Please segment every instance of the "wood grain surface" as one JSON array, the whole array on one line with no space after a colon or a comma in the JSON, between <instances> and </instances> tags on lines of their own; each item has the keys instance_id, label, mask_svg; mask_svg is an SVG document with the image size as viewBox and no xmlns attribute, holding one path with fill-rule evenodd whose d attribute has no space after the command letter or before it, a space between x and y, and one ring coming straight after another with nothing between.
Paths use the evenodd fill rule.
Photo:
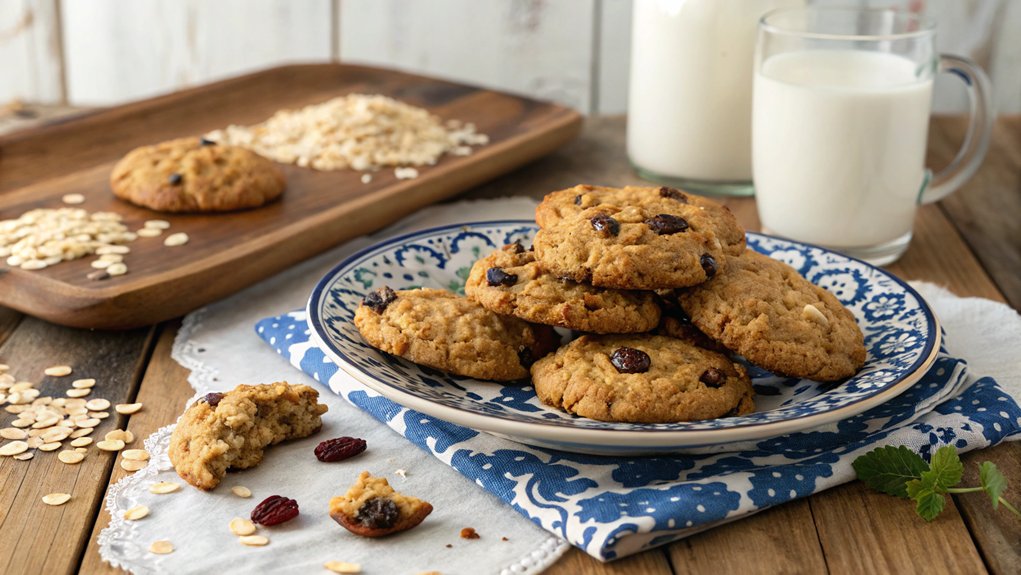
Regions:
<instances>
[{"instance_id":1,"label":"wood grain surface","mask_svg":"<svg viewBox=\"0 0 1021 575\"><path fill-rule=\"evenodd\" d=\"M575 112L559 106L485 90L383 70L340 65L284 67L90 115L82 120L0 138L0 219L15 218L32 209L62 207L61 195L78 192L86 198L83 209L121 213L129 229L139 229L146 219L160 218L171 222L171 232L186 232L191 239L187 245L168 249L159 238L138 238L125 259L129 273L102 281L88 280L90 257L34 271L0 267L0 304L64 325L92 328L128 328L176 317L236 291L345 240L373 231L418 209L511 170L561 146L576 135L582 118ZM283 165L288 187L281 200L255 210L209 215L161 214L115 199L109 190L109 174L115 162L132 147L184 135L196 135L232 123L253 123L269 117L275 110L316 103L347 93L384 94L430 110L442 118L473 122L491 141L466 157L443 157L437 165L419 168L419 178L398 181L391 170L380 170L367 185L360 181L361 173L353 170L321 171Z\"/></svg>"},{"instance_id":2,"label":"wood grain surface","mask_svg":"<svg viewBox=\"0 0 1021 575\"><path fill-rule=\"evenodd\" d=\"M1016 574L1021 563L1021 523L1002 511L994 512L983 494L957 495L937 522L926 523L913 514L912 503L869 491L855 482L717 528L667 546L607 564L600 563L574 548L547 572L554 575L656 575L740 573L973 573ZM92 333L56 327L0 309L0 360L36 374L58 356L74 362L88 362L93 355L109 358L87 364L91 374L107 382L104 397L132 397L146 406L125 423L139 437L173 421L193 393L186 381L187 371L170 358L170 349L179 324L121 334ZM0 572L9 573L104 573L117 572L99 559L95 539L109 518L97 506L109 484L126 474L110 458L91 453L85 462L99 466L86 478L77 473L73 501L51 514L28 489L43 491L56 480L67 482L59 463L44 466L42 453L31 462L5 461L0 468ZM580 183L624 184L636 182L624 158L624 119L614 118L589 121L581 138L554 154L462 195L462 199L526 194L537 198L547 191ZM889 269L904 278L938 282L960 295L1005 300L954 219L954 210L947 204L921 208L916 223L916 236L905 257ZM964 456L969 467L987 459L995 462L1014 483L1011 493L1016 501L1021 470L1021 444L1010 443ZM744 225L757 230L754 199L726 200ZM1021 172L1021 154L994 146L989 164L1013 157L1010 174ZM942 146L943 128L956 120L936 120L932 131L933 147ZM7 534L10 526L32 523L31 537ZM991 250L1008 251L1012 246L991 244ZM0 426L6 425L10 415L0 412ZM8 493L14 483L19 486L15 496ZM1003 183L1003 173L990 185ZM995 227L986 233L1004 233Z\"/></svg>"}]
</instances>

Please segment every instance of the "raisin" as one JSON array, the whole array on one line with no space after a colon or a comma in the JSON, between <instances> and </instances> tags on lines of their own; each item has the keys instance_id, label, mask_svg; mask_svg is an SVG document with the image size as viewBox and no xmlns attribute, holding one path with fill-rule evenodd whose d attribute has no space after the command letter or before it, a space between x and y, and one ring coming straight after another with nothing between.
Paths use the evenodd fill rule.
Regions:
<instances>
[{"instance_id":1,"label":"raisin","mask_svg":"<svg viewBox=\"0 0 1021 575\"><path fill-rule=\"evenodd\" d=\"M673 234L686 231L689 226L686 220L680 217L668 214L659 214L649 219L645 222L657 235L664 235Z\"/></svg>"},{"instance_id":2,"label":"raisin","mask_svg":"<svg viewBox=\"0 0 1021 575\"><path fill-rule=\"evenodd\" d=\"M614 351L610 358L612 364L619 373L645 373L651 368L651 359L648 354L640 350L628 347L621 347Z\"/></svg>"},{"instance_id":3,"label":"raisin","mask_svg":"<svg viewBox=\"0 0 1021 575\"><path fill-rule=\"evenodd\" d=\"M396 504L390 499L379 497L368 499L358 511L356 518L357 521L366 527L378 529L387 529L392 527L397 523L400 513Z\"/></svg>"},{"instance_id":4,"label":"raisin","mask_svg":"<svg viewBox=\"0 0 1021 575\"><path fill-rule=\"evenodd\" d=\"M527 346L521 346L518 352L519 363L527 369L531 367L536 361L533 354L531 349Z\"/></svg>"},{"instance_id":5,"label":"raisin","mask_svg":"<svg viewBox=\"0 0 1021 575\"><path fill-rule=\"evenodd\" d=\"M213 392L207 394L201 398L201 402L202 401L208 404L215 409L224 396L224 393Z\"/></svg>"},{"instance_id":6,"label":"raisin","mask_svg":"<svg viewBox=\"0 0 1021 575\"><path fill-rule=\"evenodd\" d=\"M580 206L582 202L582 196L583 195L579 194L575 196L574 200L574 204Z\"/></svg>"},{"instance_id":7,"label":"raisin","mask_svg":"<svg viewBox=\"0 0 1021 575\"><path fill-rule=\"evenodd\" d=\"M397 296L395 292L386 285L368 294L363 298L362 303L378 314L382 314L389 304L396 300Z\"/></svg>"},{"instance_id":8,"label":"raisin","mask_svg":"<svg viewBox=\"0 0 1021 575\"><path fill-rule=\"evenodd\" d=\"M274 495L267 498L255 507L252 512L250 518L253 522L265 526L271 526L280 524L288 521L298 516L299 512L298 503L292 499L277 495Z\"/></svg>"},{"instance_id":9,"label":"raisin","mask_svg":"<svg viewBox=\"0 0 1021 575\"><path fill-rule=\"evenodd\" d=\"M367 444L364 439L349 437L341 437L322 441L314 450L315 455L319 461L326 462L335 462L345 460L361 453L366 450Z\"/></svg>"},{"instance_id":10,"label":"raisin","mask_svg":"<svg viewBox=\"0 0 1021 575\"><path fill-rule=\"evenodd\" d=\"M699 381L712 388L718 388L723 385L726 378L722 372L716 368L710 367L701 374Z\"/></svg>"},{"instance_id":11,"label":"raisin","mask_svg":"<svg viewBox=\"0 0 1021 575\"><path fill-rule=\"evenodd\" d=\"M661 197L673 199L681 202L682 203L688 203L688 199L686 195L682 192L674 188L666 187L660 187L659 194Z\"/></svg>"},{"instance_id":12,"label":"raisin","mask_svg":"<svg viewBox=\"0 0 1021 575\"><path fill-rule=\"evenodd\" d=\"M717 262L710 254L703 254L700 258L700 264L708 278L714 277L717 271Z\"/></svg>"},{"instance_id":13,"label":"raisin","mask_svg":"<svg viewBox=\"0 0 1021 575\"><path fill-rule=\"evenodd\" d=\"M204 137L200 139L200 145L204 147L205 146L211 146L216 144L216 142L206 138Z\"/></svg>"},{"instance_id":14,"label":"raisin","mask_svg":"<svg viewBox=\"0 0 1021 575\"><path fill-rule=\"evenodd\" d=\"M515 254L520 254L526 252L519 240L517 240L508 246L510 246L510 251Z\"/></svg>"},{"instance_id":15,"label":"raisin","mask_svg":"<svg viewBox=\"0 0 1021 575\"><path fill-rule=\"evenodd\" d=\"M591 226L604 237L615 236L619 234L620 228L619 222L613 218L605 214L597 214L590 219Z\"/></svg>"},{"instance_id":16,"label":"raisin","mask_svg":"<svg viewBox=\"0 0 1021 575\"><path fill-rule=\"evenodd\" d=\"M486 275L487 284L490 286L512 286L517 282L518 276L515 274L509 274L505 272L500 268L496 267L492 267L487 270Z\"/></svg>"},{"instance_id":17,"label":"raisin","mask_svg":"<svg viewBox=\"0 0 1021 575\"><path fill-rule=\"evenodd\" d=\"M177 185L181 184L183 180L183 176L179 173L175 173L170 174L168 178L168 182L172 185Z\"/></svg>"}]
</instances>

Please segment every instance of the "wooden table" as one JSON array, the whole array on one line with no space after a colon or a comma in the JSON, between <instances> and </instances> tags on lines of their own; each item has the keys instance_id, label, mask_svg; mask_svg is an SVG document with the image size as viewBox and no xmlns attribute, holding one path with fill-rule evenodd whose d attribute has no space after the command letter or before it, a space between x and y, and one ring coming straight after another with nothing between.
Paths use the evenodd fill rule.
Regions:
<instances>
[{"instance_id":1,"label":"wooden table","mask_svg":"<svg viewBox=\"0 0 1021 575\"><path fill-rule=\"evenodd\" d=\"M912 503L869 491L856 481L669 545L609 564L601 564L573 549L547 572L554 574L807 573L1017 573L1021 567L1021 523L1005 512L995 513L982 493L954 497L938 520L927 525L913 513ZM1021 116L999 120L990 154L978 175L959 193L940 204L921 208L911 249L890 269L900 277L944 284L959 295L983 297L1021 306ZM130 429L139 439L175 419L193 392L186 381L187 371L169 357L179 321L123 332L96 332L58 327L0 307L0 362L10 363L20 374L39 374L48 366L64 362L99 379L94 395L116 402L143 401L145 408L131 417L115 414L98 426L96 437L118 427ZM107 487L125 475L112 454L92 450L81 465L66 465L45 452L26 462L0 458L0 573L99 573L115 571L98 559L96 536L110 519L101 506ZM590 119L581 138L560 152L463 195L469 199L524 194L539 197L546 192L580 183L618 185L637 182L624 156L624 118ZM1021 493L1021 442L966 455L969 482L977 485L976 461L993 460L1013 483L1009 495L1016 503ZM930 137L930 164L943 165L951 158L963 134L963 120L942 117L933 121ZM735 199L726 201L748 229L759 229L753 199ZM46 507L40 496L72 484L73 500L61 507ZM12 416L0 411L0 427L6 427Z\"/></svg>"}]
</instances>

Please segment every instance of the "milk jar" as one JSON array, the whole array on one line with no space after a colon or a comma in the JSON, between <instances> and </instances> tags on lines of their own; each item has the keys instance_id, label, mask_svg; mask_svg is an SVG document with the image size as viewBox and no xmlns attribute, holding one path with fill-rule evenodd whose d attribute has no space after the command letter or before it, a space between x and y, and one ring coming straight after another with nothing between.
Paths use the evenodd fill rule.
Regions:
<instances>
[{"instance_id":1,"label":"milk jar","mask_svg":"<svg viewBox=\"0 0 1021 575\"><path fill-rule=\"evenodd\" d=\"M751 126L753 66L757 23L763 14L776 8L804 5L804 0L635 0L633 5L631 70L628 111L627 148L631 163L643 178L679 186L696 192L731 195L752 195Z\"/></svg>"}]
</instances>

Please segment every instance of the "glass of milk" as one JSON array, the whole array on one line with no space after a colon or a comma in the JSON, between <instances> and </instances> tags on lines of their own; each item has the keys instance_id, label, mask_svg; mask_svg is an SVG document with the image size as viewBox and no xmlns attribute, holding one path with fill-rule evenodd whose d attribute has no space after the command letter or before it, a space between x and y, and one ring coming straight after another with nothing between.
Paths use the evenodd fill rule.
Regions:
<instances>
[{"instance_id":1,"label":"glass of milk","mask_svg":"<svg viewBox=\"0 0 1021 575\"><path fill-rule=\"evenodd\" d=\"M829 248L881 265L897 260L909 245L917 205L942 199L976 172L988 147L994 117L988 79L979 67L966 59L935 53L933 23L915 14L886 10L827 8L784 9L768 13L760 22L755 60L753 106L753 170L758 210L764 231ZM948 167L934 175L924 165L934 75L940 72L952 73L965 82L971 105L971 122L962 148Z\"/></svg>"},{"instance_id":2,"label":"glass of milk","mask_svg":"<svg viewBox=\"0 0 1021 575\"><path fill-rule=\"evenodd\" d=\"M772 9L804 5L806 0L635 0L632 9L632 44L628 110L627 148L630 162L643 178L704 193L731 195L751 195L751 151L752 75L757 23L761 16Z\"/></svg>"}]
</instances>

